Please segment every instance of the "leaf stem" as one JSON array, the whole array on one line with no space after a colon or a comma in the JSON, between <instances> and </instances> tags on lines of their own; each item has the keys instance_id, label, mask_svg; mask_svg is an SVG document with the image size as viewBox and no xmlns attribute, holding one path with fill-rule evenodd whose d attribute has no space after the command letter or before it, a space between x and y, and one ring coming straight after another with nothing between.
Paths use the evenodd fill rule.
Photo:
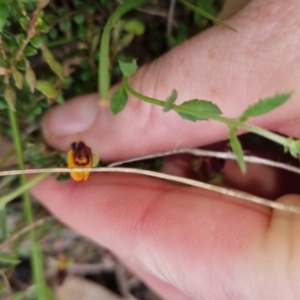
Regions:
<instances>
[{"instance_id":1,"label":"leaf stem","mask_svg":"<svg viewBox=\"0 0 300 300\"><path fill-rule=\"evenodd\" d=\"M33 275L34 281L37 287L37 299L45 299L45 282L43 274L42 261L41 256L40 249L36 241L35 233L33 229L29 231L29 235L31 250L31 266L33 271ZM22 148L22 144L20 134L17 123L16 113L10 109L8 109L8 113L11 127L13 140L18 163L19 169L24 169L23 153ZM23 191L23 204L25 216L28 225L33 222L33 214L31 205L29 191L28 193L27 189ZM20 177L20 181L21 187L24 187L27 183L28 185L25 175L21 173Z\"/></svg>"},{"instance_id":2,"label":"leaf stem","mask_svg":"<svg viewBox=\"0 0 300 300\"><path fill-rule=\"evenodd\" d=\"M208 119L220 122L226 125L230 128L238 128L246 130L257 134L284 146L284 147L289 148L293 147L293 140L287 138L254 125L252 125L235 118L227 118L223 116L218 115L205 112L196 111L182 106L173 104L172 107L173 110L179 113L183 113L191 115L199 118ZM165 106L165 101L160 100L150 97L141 94L132 88L130 85L127 77L124 77L122 83L127 92L131 94L137 98L145 102L163 107Z\"/></svg>"},{"instance_id":3,"label":"leaf stem","mask_svg":"<svg viewBox=\"0 0 300 300\"><path fill-rule=\"evenodd\" d=\"M98 71L98 88L100 100L100 104L107 104L109 100L110 79L109 64L110 59L109 58L109 50L110 32L115 23L125 14L133 9L142 5L148 2L148 0L130 0L132 1L127 1L120 5L112 14L108 20L104 28L101 39L99 56Z\"/></svg>"}]
</instances>

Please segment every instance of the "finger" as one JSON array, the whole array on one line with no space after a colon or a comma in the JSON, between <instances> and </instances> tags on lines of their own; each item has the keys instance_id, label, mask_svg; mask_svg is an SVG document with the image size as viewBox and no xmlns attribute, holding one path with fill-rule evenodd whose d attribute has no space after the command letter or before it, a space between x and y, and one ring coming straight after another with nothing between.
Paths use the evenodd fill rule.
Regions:
<instances>
[{"instance_id":1,"label":"finger","mask_svg":"<svg viewBox=\"0 0 300 300\"><path fill-rule=\"evenodd\" d=\"M133 264L129 262L125 259L120 259L124 265L125 265L141 279L142 279L145 284L147 284L147 286L153 290L164 299L169 300L167 299L178 300L194 300L172 285L167 283L160 280L154 276Z\"/></svg>"},{"instance_id":2,"label":"finger","mask_svg":"<svg viewBox=\"0 0 300 300\"><path fill-rule=\"evenodd\" d=\"M298 136L299 125L291 127L291 123L298 120L299 110L296 99L300 97L300 87L297 81L300 74L300 52L297 45L294 32L300 25L298 14L300 2L296 0L281 1L253 1L244 9L228 21L230 25L237 29L238 33L219 27L214 27L184 43L149 65L142 67L130 81L133 87L143 94L165 100L175 87L178 92L178 103L195 98L210 100L217 104L226 116L238 116L247 106L260 98L273 95L279 92L293 91L292 101L283 107L263 118L256 118L253 122L271 129ZM125 110L116 116L112 115L108 107L99 107L97 103L98 95L89 95L80 97L54 109L46 116L43 128L46 138L50 144L62 150L66 150L72 142L82 140L92 146L93 151L98 152L103 160L113 160L179 147L198 146L226 138L227 130L225 126L212 122L192 122L182 119L174 112L163 113L161 107L154 107L149 104L138 101L130 96Z\"/></svg>"},{"instance_id":3,"label":"finger","mask_svg":"<svg viewBox=\"0 0 300 300\"><path fill-rule=\"evenodd\" d=\"M231 298L247 299L246 294L256 290L263 291L265 287L263 282L251 282L247 286L248 278L260 273L261 278L268 278L268 270L259 248L262 235L267 230L270 215L269 210L234 200L228 197L197 189L179 186L143 177L124 175L104 175L98 174L91 176L90 180L81 184L70 182L60 184L50 179L33 189L34 195L61 220L81 233L110 249L121 257L163 281L175 286L192 298L209 299L212 292L211 281L216 283L213 293L219 297L225 293L233 296ZM285 292L287 291L282 287L284 274L278 273L273 280ZM273 291L267 291L265 299L273 299L270 295Z\"/></svg>"}]
</instances>

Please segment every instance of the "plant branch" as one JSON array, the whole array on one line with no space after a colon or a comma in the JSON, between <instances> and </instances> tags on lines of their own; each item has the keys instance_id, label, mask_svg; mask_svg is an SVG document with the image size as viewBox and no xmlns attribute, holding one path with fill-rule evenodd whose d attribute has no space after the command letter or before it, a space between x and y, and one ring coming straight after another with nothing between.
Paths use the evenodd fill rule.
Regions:
<instances>
[{"instance_id":1,"label":"plant branch","mask_svg":"<svg viewBox=\"0 0 300 300\"><path fill-rule=\"evenodd\" d=\"M217 121L222 123L226 125L230 128L240 128L264 137L277 143L280 144L286 148L298 151L296 143L297 141L287 138L264 129L257 126L252 125L235 118L228 118L219 115L206 112L198 111L178 105L173 104L172 109L178 113L182 113L194 116L200 119L207 119ZM122 83L127 92L131 94L137 98L145 102L163 107L164 107L165 101L160 100L150 97L141 94L132 88L130 85L127 77L124 77Z\"/></svg>"},{"instance_id":2,"label":"plant branch","mask_svg":"<svg viewBox=\"0 0 300 300\"><path fill-rule=\"evenodd\" d=\"M148 0L133 0L125 2L118 7L112 14L108 20L104 28L101 39L99 56L98 71L98 88L100 100L100 103L107 104L109 100L110 80L109 61L110 63L109 54L109 50L110 32L115 23L125 14L133 9L142 5L148 2Z\"/></svg>"},{"instance_id":3,"label":"plant branch","mask_svg":"<svg viewBox=\"0 0 300 300\"><path fill-rule=\"evenodd\" d=\"M41 255L39 247L36 241L35 234L33 229L29 231L29 235L31 248L31 264L33 272L34 281L37 286L37 293L38 299L45 299L45 291L44 293L45 285L42 264ZM9 118L12 131L13 140L19 168L22 170L24 167L22 144L20 135L17 123L16 113L12 110L8 109ZM28 191L28 186L26 186L27 182L25 175L21 173L20 178L20 182L21 186L20 189L25 186L27 187L25 191L23 190L23 202L25 217L28 225L33 222L33 215L30 198Z\"/></svg>"},{"instance_id":4,"label":"plant branch","mask_svg":"<svg viewBox=\"0 0 300 300\"><path fill-rule=\"evenodd\" d=\"M300 214L300 207L296 206L279 203L266 199L259 197L254 196L244 192L234 190L212 185L194 180L177 176L146 170L137 169L131 168L106 168L101 167L99 168L61 168L39 169L16 170L10 171L4 171L0 172L0 176L19 174L32 174L41 173L78 172L82 171L87 172L114 172L125 173L138 174L152 177L180 183L205 189L213 191L222 194L227 195L247 201L255 203L276 209L295 213ZM9 197L10 193L5 196ZM0 204L2 200L2 196L0 202Z\"/></svg>"}]
</instances>

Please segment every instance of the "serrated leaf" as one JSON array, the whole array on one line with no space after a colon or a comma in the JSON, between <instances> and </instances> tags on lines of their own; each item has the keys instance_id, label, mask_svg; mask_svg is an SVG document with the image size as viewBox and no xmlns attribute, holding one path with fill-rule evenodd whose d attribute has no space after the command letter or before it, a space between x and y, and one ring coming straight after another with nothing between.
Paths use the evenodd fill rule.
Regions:
<instances>
[{"instance_id":1,"label":"serrated leaf","mask_svg":"<svg viewBox=\"0 0 300 300\"><path fill-rule=\"evenodd\" d=\"M290 98L291 94L289 93L282 93L284 94L279 94L272 97L267 98L263 99L252 105L247 108L244 112L240 118L242 120L246 120L247 118L261 115L266 114L270 112L276 108L282 105Z\"/></svg>"},{"instance_id":2,"label":"serrated leaf","mask_svg":"<svg viewBox=\"0 0 300 300\"><path fill-rule=\"evenodd\" d=\"M7 102L10 109L14 111L16 111L15 108L16 98L16 94L14 89L9 85L8 85L5 90L4 93L4 97L6 101Z\"/></svg>"},{"instance_id":3,"label":"serrated leaf","mask_svg":"<svg viewBox=\"0 0 300 300\"><path fill-rule=\"evenodd\" d=\"M23 85L23 77L21 73L16 69L14 69L13 68L12 73L15 83L16 87L19 89L21 89Z\"/></svg>"},{"instance_id":4,"label":"serrated leaf","mask_svg":"<svg viewBox=\"0 0 300 300\"><path fill-rule=\"evenodd\" d=\"M27 83L29 87L31 92L33 93L35 89L36 82L36 78L35 74L30 66L28 65L26 69L25 76L25 80Z\"/></svg>"},{"instance_id":5,"label":"serrated leaf","mask_svg":"<svg viewBox=\"0 0 300 300\"><path fill-rule=\"evenodd\" d=\"M36 83L36 89L46 96L47 98L54 99L58 96L58 92L53 85L49 81L37 80Z\"/></svg>"},{"instance_id":6,"label":"serrated leaf","mask_svg":"<svg viewBox=\"0 0 300 300\"><path fill-rule=\"evenodd\" d=\"M173 104L174 104L177 98L177 94L178 95L176 90L174 89L173 89L170 96L167 98L165 102L163 111L166 112L172 109L173 108Z\"/></svg>"},{"instance_id":7,"label":"serrated leaf","mask_svg":"<svg viewBox=\"0 0 300 300\"><path fill-rule=\"evenodd\" d=\"M192 10L197 13L211 21L217 24L227 28L236 32L237 32L236 30L224 22L212 16L203 10L198 7L195 6L189 2L185 0L179 0L179 2L180 2L184 5Z\"/></svg>"},{"instance_id":8,"label":"serrated leaf","mask_svg":"<svg viewBox=\"0 0 300 300\"><path fill-rule=\"evenodd\" d=\"M9 6L7 0L0 0L0 33L2 32L3 28L4 27L8 17L9 11Z\"/></svg>"},{"instance_id":9,"label":"serrated leaf","mask_svg":"<svg viewBox=\"0 0 300 300\"><path fill-rule=\"evenodd\" d=\"M62 67L60 63L56 60L52 54L44 44L42 48L42 53L43 57L48 64L52 71L63 81L65 80L64 72Z\"/></svg>"},{"instance_id":10,"label":"serrated leaf","mask_svg":"<svg viewBox=\"0 0 300 300\"><path fill-rule=\"evenodd\" d=\"M203 100L193 99L195 100L190 100L185 102L178 106L178 107L190 110L191 112L192 113L186 112L178 112L179 115L184 119L190 120L196 122L194 121L203 120L207 120L207 119L196 115L196 114L201 115L201 113L208 113L212 114L219 115L222 113L218 106L213 103L209 101Z\"/></svg>"},{"instance_id":11,"label":"serrated leaf","mask_svg":"<svg viewBox=\"0 0 300 300\"><path fill-rule=\"evenodd\" d=\"M119 66L124 77L129 77L135 73L138 67L137 66L136 60L131 61L133 62L125 62L119 61Z\"/></svg>"},{"instance_id":12,"label":"serrated leaf","mask_svg":"<svg viewBox=\"0 0 300 300\"><path fill-rule=\"evenodd\" d=\"M112 96L110 103L110 108L113 114L115 115L122 111L125 107L127 103L127 95L126 91L123 86L120 86Z\"/></svg>"},{"instance_id":13,"label":"serrated leaf","mask_svg":"<svg viewBox=\"0 0 300 300\"><path fill-rule=\"evenodd\" d=\"M18 264L20 261L15 255L4 253L0 253L0 263L5 264Z\"/></svg>"},{"instance_id":14,"label":"serrated leaf","mask_svg":"<svg viewBox=\"0 0 300 300\"><path fill-rule=\"evenodd\" d=\"M246 165L244 160L242 147L235 133L235 132L236 131L230 130L229 136L230 146L232 150L236 157L237 162L240 168L243 173L246 171Z\"/></svg>"}]
</instances>

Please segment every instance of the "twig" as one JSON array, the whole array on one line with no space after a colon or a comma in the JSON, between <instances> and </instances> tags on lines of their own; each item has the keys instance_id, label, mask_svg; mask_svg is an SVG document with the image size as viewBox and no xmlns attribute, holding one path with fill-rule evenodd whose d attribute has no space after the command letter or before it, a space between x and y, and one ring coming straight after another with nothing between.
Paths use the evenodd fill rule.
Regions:
<instances>
[{"instance_id":1,"label":"twig","mask_svg":"<svg viewBox=\"0 0 300 300\"><path fill-rule=\"evenodd\" d=\"M3 271L0 268L0 276L2 277L3 281L3 282L5 285L8 291L8 293L9 295L2 300L11 300L13 299L13 295L12 292L11 287L7 278Z\"/></svg>"},{"instance_id":2,"label":"twig","mask_svg":"<svg viewBox=\"0 0 300 300\"><path fill-rule=\"evenodd\" d=\"M20 230L12 235L10 237L0 244L0 249L6 247L10 244L15 240L17 239L22 235L26 233L30 230L39 226L45 223L54 219L54 218L49 216L36 221Z\"/></svg>"},{"instance_id":3,"label":"twig","mask_svg":"<svg viewBox=\"0 0 300 300\"><path fill-rule=\"evenodd\" d=\"M179 154L191 154L197 156L206 156L219 158L224 159L236 160L234 153L230 152L220 152L208 150L200 149L182 148L182 149L167 151L143 156L126 160L118 161L110 164L108 167L113 167L118 166L123 164L137 161L162 157ZM246 162L270 166L290 171L295 173L300 174L300 168L289 165L282 163L254 156L250 156L244 155L244 159Z\"/></svg>"},{"instance_id":4,"label":"twig","mask_svg":"<svg viewBox=\"0 0 300 300\"><path fill-rule=\"evenodd\" d=\"M283 204L259 197L251 195L247 193L212 185L194 180L177 176L146 170L143 170L131 168L105 168L101 167L99 168L61 168L39 169L14 170L8 171L1 171L0 176L24 174L50 173L77 172L82 172L80 171L89 172L118 172L125 173L138 174L166 180L176 182L209 190L225 195L231 196L237 198L254 203L262 205L275 209L300 214L300 206L289 205Z\"/></svg>"},{"instance_id":5,"label":"twig","mask_svg":"<svg viewBox=\"0 0 300 300\"><path fill-rule=\"evenodd\" d=\"M170 0L170 4L168 13L167 24L167 35L171 35L172 31L172 25L174 16L174 12L176 1L177 0Z\"/></svg>"},{"instance_id":6,"label":"twig","mask_svg":"<svg viewBox=\"0 0 300 300\"><path fill-rule=\"evenodd\" d=\"M119 262L116 266L116 277L118 284L122 297L123 297L128 300L139 300L131 294L128 287L126 275L126 270L124 266L120 263Z\"/></svg>"}]
</instances>

